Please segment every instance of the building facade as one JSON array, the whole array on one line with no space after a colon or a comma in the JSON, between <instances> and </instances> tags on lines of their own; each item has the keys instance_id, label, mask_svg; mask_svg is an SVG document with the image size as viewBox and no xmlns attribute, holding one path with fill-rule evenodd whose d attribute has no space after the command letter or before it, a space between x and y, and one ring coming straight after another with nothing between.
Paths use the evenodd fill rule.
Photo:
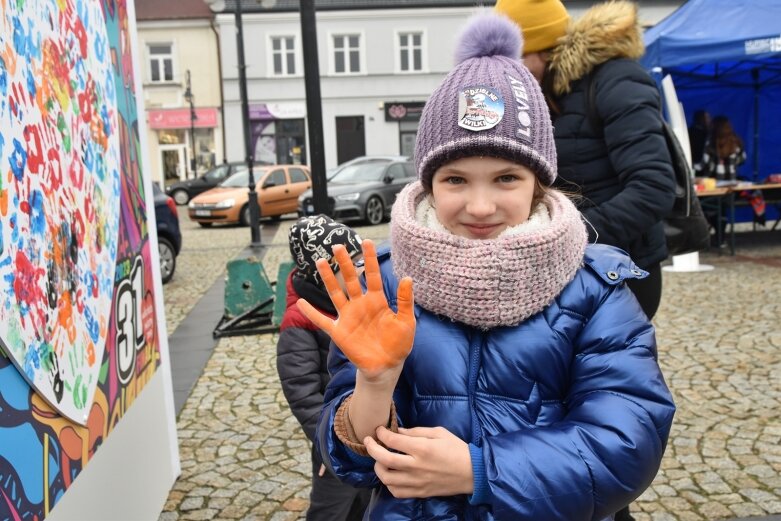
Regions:
<instances>
[{"instance_id":1,"label":"building facade","mask_svg":"<svg viewBox=\"0 0 781 521\"><path fill-rule=\"evenodd\" d=\"M177 0L173 2L154 0L136 0L143 89L152 177L160 186L199 175L223 160L223 135L220 69L217 33L212 25L214 15L202 0Z\"/></svg>"},{"instance_id":2,"label":"building facade","mask_svg":"<svg viewBox=\"0 0 781 521\"><path fill-rule=\"evenodd\" d=\"M322 0L317 2L317 35L325 156L328 169L359 155L390 154L412 155L420 112L428 96L452 67L455 40L467 19L479 9L493 7L493 1L379 1ZM307 163L308 136L300 17L297 3L290 0L244 2L242 15L250 123L250 148L257 163ZM225 11L214 18L220 37L227 158L231 160L244 159L235 19L230 2ZM640 3L640 13L644 23L652 25L675 9L682 2L671 0ZM594 2L565 2L573 16L577 17Z\"/></svg>"}]
</instances>

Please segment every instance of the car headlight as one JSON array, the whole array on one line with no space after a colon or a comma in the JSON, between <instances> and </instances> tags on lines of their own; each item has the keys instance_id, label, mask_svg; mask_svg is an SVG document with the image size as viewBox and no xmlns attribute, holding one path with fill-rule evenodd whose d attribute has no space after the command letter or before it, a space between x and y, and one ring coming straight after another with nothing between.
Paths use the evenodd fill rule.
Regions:
<instances>
[{"instance_id":1,"label":"car headlight","mask_svg":"<svg viewBox=\"0 0 781 521\"><path fill-rule=\"evenodd\" d=\"M191 200L188 204L188 208L193 209L194 209L196 205L194 201L195 200Z\"/></svg>"},{"instance_id":2,"label":"car headlight","mask_svg":"<svg viewBox=\"0 0 781 521\"><path fill-rule=\"evenodd\" d=\"M215 204L214 208L217 209L225 209L233 207L235 204L235 199L226 199Z\"/></svg>"},{"instance_id":3,"label":"car headlight","mask_svg":"<svg viewBox=\"0 0 781 521\"><path fill-rule=\"evenodd\" d=\"M353 201L357 200L360 196L360 193L347 193L349 194L344 194L335 196L335 199L341 201Z\"/></svg>"}]
</instances>

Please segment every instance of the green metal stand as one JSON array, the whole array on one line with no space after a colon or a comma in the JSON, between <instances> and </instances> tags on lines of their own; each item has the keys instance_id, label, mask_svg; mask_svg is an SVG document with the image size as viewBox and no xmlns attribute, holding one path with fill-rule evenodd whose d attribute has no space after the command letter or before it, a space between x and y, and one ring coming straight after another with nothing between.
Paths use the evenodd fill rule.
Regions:
<instances>
[{"instance_id":1,"label":"green metal stand","mask_svg":"<svg viewBox=\"0 0 781 521\"><path fill-rule=\"evenodd\" d=\"M294 265L291 261L280 263L276 282L270 282L261 262L252 256L248 258L230 261L226 266L227 273L225 291L224 314L212 333L215 338L244 335L271 333L277 331L282 320L286 304L286 280Z\"/></svg>"}]
</instances>

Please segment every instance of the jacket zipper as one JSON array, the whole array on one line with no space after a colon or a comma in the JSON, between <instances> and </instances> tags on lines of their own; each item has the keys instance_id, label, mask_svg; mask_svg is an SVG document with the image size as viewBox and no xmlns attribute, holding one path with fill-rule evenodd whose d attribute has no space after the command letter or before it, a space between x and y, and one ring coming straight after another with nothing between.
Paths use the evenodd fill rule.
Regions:
<instances>
[{"instance_id":1,"label":"jacket zipper","mask_svg":"<svg viewBox=\"0 0 781 521\"><path fill-rule=\"evenodd\" d=\"M476 412L475 401L475 396L481 352L481 348L483 341L483 333L474 329L470 343L470 360L468 386L467 390L470 410L472 438L471 442L477 444L481 437L481 430Z\"/></svg>"}]
</instances>

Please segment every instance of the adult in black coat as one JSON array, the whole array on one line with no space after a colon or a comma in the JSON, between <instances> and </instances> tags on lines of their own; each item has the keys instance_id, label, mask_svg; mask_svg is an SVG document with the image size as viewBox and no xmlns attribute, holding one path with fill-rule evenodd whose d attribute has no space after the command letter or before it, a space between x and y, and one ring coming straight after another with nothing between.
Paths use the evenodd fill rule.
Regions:
<instances>
[{"instance_id":1,"label":"adult in black coat","mask_svg":"<svg viewBox=\"0 0 781 521\"><path fill-rule=\"evenodd\" d=\"M545 16L559 16L564 7L558 0L499 0L495 7L521 25L526 40L533 42L534 48L524 47L524 62L540 81L548 98L554 125L558 158L559 188L579 195L576 202L590 225L590 240L616 246L628 252L637 265L649 272L649 277L628 283L649 318L653 317L661 300L662 278L660 263L668 256L662 220L673 207L675 191L674 175L662 128L660 95L653 80L637 61L644 51L636 4L620 0L594 6L579 19L557 33L549 30L560 25L546 23ZM528 3L547 5L528 20ZM594 95L589 97L589 82Z\"/></svg>"}]
</instances>

